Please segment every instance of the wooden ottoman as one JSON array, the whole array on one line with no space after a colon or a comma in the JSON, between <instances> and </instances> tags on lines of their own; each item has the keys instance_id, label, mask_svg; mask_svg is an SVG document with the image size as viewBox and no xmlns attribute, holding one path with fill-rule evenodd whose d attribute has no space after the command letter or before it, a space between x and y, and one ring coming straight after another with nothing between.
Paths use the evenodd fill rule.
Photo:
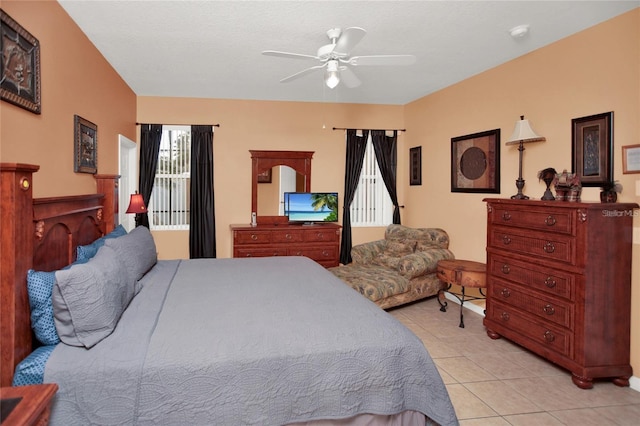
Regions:
<instances>
[{"instance_id":1,"label":"wooden ottoman","mask_svg":"<svg viewBox=\"0 0 640 426\"><path fill-rule=\"evenodd\" d=\"M460 302L460 322L459 327L464 328L463 313L463 306L465 299L465 287L478 288L482 297L472 296L466 296L466 300L473 300L486 298L482 288L486 288L486 264L467 260L449 259L439 261L437 267L437 276L440 280L449 285L438 292L438 301L441 306L440 310L446 312L447 303L443 292L448 292L457 298ZM453 284L461 286L461 293L459 294L449 291Z\"/></svg>"}]
</instances>

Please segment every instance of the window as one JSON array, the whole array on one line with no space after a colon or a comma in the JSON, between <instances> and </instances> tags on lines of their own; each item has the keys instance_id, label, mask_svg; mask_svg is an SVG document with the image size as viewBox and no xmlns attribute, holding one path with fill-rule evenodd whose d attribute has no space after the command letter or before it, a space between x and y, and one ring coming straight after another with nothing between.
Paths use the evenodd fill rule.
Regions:
<instances>
[{"instance_id":1,"label":"window","mask_svg":"<svg viewBox=\"0 0 640 426\"><path fill-rule=\"evenodd\" d=\"M189 230L190 202L190 165L191 139L190 126L168 126L164 125L163 130L155 179L150 201L148 208L150 228L154 230Z\"/></svg>"},{"instance_id":2,"label":"window","mask_svg":"<svg viewBox=\"0 0 640 426\"><path fill-rule=\"evenodd\" d=\"M359 182L350 209L352 227L381 226L387 226L393 222L393 205L381 175L376 159L372 141L369 133L364 160Z\"/></svg>"}]
</instances>

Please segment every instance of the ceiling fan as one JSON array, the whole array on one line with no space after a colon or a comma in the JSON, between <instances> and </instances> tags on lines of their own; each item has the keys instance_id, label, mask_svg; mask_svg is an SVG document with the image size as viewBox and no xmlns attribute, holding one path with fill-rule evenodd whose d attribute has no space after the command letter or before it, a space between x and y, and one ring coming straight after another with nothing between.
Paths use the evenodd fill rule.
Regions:
<instances>
[{"instance_id":1,"label":"ceiling fan","mask_svg":"<svg viewBox=\"0 0 640 426\"><path fill-rule=\"evenodd\" d=\"M339 28L329 29L327 33L330 43L319 48L316 55L303 54L269 50L263 51L263 55L297 59L314 60L321 62L319 64L302 70L280 80L281 83L289 82L321 69L325 69L324 81L327 86L332 89L342 81L348 88L358 87L362 83L350 67L365 66L391 66L410 65L416 62L415 55L384 55L350 56L350 52L367 33L364 29L357 27L350 27L343 30Z\"/></svg>"}]
</instances>

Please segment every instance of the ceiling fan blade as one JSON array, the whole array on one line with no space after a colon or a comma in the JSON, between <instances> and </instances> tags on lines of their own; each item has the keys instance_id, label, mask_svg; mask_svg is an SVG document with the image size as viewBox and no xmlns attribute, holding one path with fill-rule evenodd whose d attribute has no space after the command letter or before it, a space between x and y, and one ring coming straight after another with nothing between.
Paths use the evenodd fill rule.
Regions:
<instances>
[{"instance_id":1,"label":"ceiling fan blade","mask_svg":"<svg viewBox=\"0 0 640 426\"><path fill-rule=\"evenodd\" d=\"M359 86L362 82L360 80L350 68L344 66L340 68L340 81L344 83L348 88L353 88Z\"/></svg>"},{"instance_id":2,"label":"ceiling fan blade","mask_svg":"<svg viewBox=\"0 0 640 426\"><path fill-rule=\"evenodd\" d=\"M314 66L298 72L282 79L279 81L282 83L289 82L293 80L297 79L313 72L326 66L326 62L325 64L321 65Z\"/></svg>"},{"instance_id":3,"label":"ceiling fan blade","mask_svg":"<svg viewBox=\"0 0 640 426\"><path fill-rule=\"evenodd\" d=\"M413 55L373 55L371 56L355 56L342 62L355 66L391 66L410 65L416 63L416 57Z\"/></svg>"},{"instance_id":4,"label":"ceiling fan blade","mask_svg":"<svg viewBox=\"0 0 640 426\"><path fill-rule=\"evenodd\" d=\"M268 50L262 52L263 55L270 56L281 57L295 59L313 59L318 60L319 58L317 56L302 54L286 52Z\"/></svg>"},{"instance_id":5,"label":"ceiling fan blade","mask_svg":"<svg viewBox=\"0 0 640 426\"><path fill-rule=\"evenodd\" d=\"M343 30L340 36L337 41L333 51L338 54L347 55L361 40L366 34L366 32L364 29L357 27L350 27Z\"/></svg>"}]
</instances>

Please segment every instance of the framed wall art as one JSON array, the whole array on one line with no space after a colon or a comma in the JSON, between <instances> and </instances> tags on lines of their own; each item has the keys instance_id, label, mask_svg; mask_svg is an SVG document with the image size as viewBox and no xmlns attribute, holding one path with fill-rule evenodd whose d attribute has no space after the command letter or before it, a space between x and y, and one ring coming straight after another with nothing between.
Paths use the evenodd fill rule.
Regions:
<instances>
[{"instance_id":1,"label":"framed wall art","mask_svg":"<svg viewBox=\"0 0 640 426\"><path fill-rule=\"evenodd\" d=\"M622 146L623 174L640 173L640 144L635 145Z\"/></svg>"},{"instance_id":2,"label":"framed wall art","mask_svg":"<svg viewBox=\"0 0 640 426\"><path fill-rule=\"evenodd\" d=\"M41 114L40 63L40 46L38 40L27 31L0 8L0 32L2 56L0 63L0 99L18 106L37 114Z\"/></svg>"},{"instance_id":3,"label":"framed wall art","mask_svg":"<svg viewBox=\"0 0 640 426\"><path fill-rule=\"evenodd\" d=\"M410 167L409 174L409 181L410 185L421 185L422 181L421 153L421 146L410 148L409 155L409 163Z\"/></svg>"},{"instance_id":4,"label":"framed wall art","mask_svg":"<svg viewBox=\"0 0 640 426\"><path fill-rule=\"evenodd\" d=\"M488 193L500 193L500 128L487 131L451 138L451 192Z\"/></svg>"},{"instance_id":5,"label":"framed wall art","mask_svg":"<svg viewBox=\"0 0 640 426\"><path fill-rule=\"evenodd\" d=\"M93 174L97 173L97 126L93 123L77 115L74 115L74 172L89 173Z\"/></svg>"},{"instance_id":6,"label":"framed wall art","mask_svg":"<svg viewBox=\"0 0 640 426\"><path fill-rule=\"evenodd\" d=\"M258 174L257 175L257 183L272 183L272 169L268 169L263 172Z\"/></svg>"},{"instance_id":7,"label":"framed wall art","mask_svg":"<svg viewBox=\"0 0 640 426\"><path fill-rule=\"evenodd\" d=\"M589 187L600 187L613 180L613 163L612 159L613 145L613 112L604 113L572 119L572 171L580 176L582 186Z\"/></svg>"}]
</instances>

